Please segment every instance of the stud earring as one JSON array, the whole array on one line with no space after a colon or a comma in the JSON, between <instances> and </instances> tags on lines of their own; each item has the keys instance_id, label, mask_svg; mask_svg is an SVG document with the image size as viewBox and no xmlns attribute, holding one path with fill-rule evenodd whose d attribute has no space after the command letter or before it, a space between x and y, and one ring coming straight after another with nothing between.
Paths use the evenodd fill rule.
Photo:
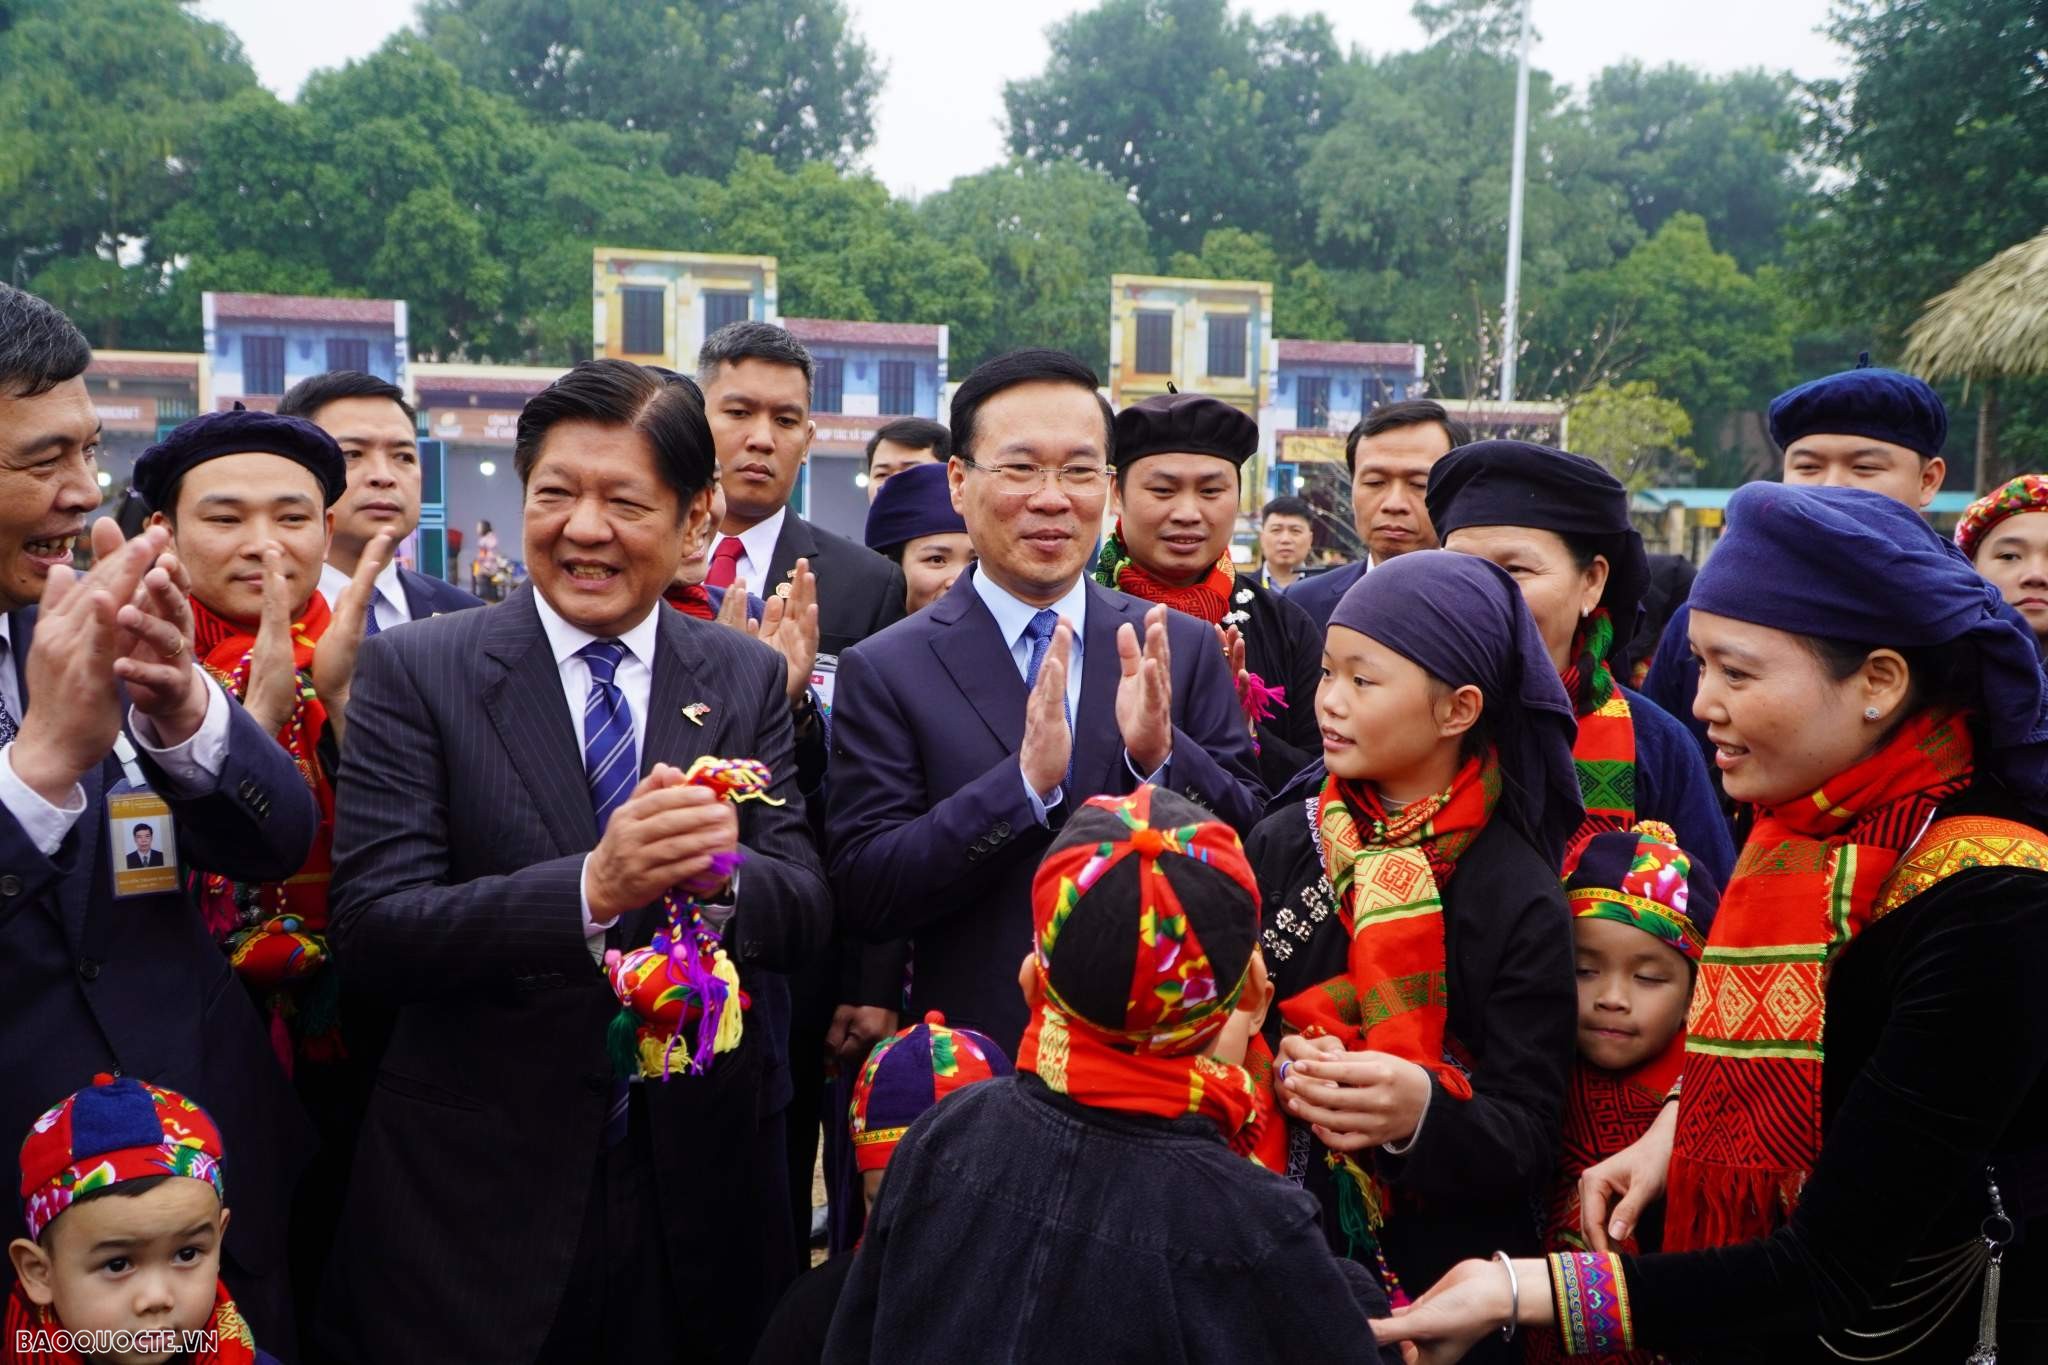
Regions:
<instances>
[{"instance_id":1,"label":"stud earring","mask_svg":"<svg viewBox=\"0 0 2048 1365\"><path fill-rule=\"evenodd\" d=\"M1878 708L1872 706L1865 708L1863 715L1866 721L1875 721L1879 719L1880 715Z\"/></svg>"}]
</instances>

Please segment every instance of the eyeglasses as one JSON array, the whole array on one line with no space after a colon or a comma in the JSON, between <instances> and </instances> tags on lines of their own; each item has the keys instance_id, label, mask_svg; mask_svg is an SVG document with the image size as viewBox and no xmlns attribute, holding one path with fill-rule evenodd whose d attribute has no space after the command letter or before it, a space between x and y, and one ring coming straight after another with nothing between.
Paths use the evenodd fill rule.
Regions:
<instances>
[{"instance_id":1,"label":"eyeglasses","mask_svg":"<svg viewBox=\"0 0 2048 1365\"><path fill-rule=\"evenodd\" d=\"M1104 465L1080 464L1052 467L1026 462L1008 462L996 464L983 464L961 456L961 463L969 468L991 473L1006 491L1034 492L1045 487L1048 479L1056 478L1061 490L1071 494L1093 493L1100 490L1107 481L1108 469Z\"/></svg>"}]
</instances>

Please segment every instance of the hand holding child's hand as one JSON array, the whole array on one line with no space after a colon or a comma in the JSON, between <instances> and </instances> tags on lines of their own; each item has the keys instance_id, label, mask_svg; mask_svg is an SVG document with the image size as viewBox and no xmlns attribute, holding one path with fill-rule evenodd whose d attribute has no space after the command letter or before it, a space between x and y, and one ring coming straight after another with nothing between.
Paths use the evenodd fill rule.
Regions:
<instances>
[{"instance_id":1,"label":"hand holding child's hand","mask_svg":"<svg viewBox=\"0 0 2048 1365\"><path fill-rule=\"evenodd\" d=\"M1417 1132L1434 1087L1428 1072L1411 1062L1380 1052L1317 1052L1310 1056L1284 1058L1290 1063L1281 1092L1289 1116L1311 1124L1318 1138L1331 1150L1349 1153L1403 1141Z\"/></svg>"}]
</instances>

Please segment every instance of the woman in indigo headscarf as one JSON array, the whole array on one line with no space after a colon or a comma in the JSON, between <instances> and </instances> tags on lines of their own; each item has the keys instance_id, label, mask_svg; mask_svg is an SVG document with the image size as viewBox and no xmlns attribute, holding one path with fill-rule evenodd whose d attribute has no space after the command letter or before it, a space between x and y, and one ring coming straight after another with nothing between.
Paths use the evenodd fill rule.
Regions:
<instances>
[{"instance_id":1,"label":"woman in indigo headscarf","mask_svg":"<svg viewBox=\"0 0 2048 1365\"><path fill-rule=\"evenodd\" d=\"M1644 818L1671 826L1679 844L1719 882L1726 882L1735 858L1729 828L1699 749L1679 721L1618 681L1613 667L1632 636L1650 574L1642 539L1630 521L1628 491L1605 468L1585 457L1520 441L1492 440L1460 447L1432 467L1426 497L1428 513L1446 549L1486 558L1508 572L1522 591L1580 721L1574 756L1587 817L1572 841L1575 848L1601 831L1628 830Z\"/></svg>"},{"instance_id":2,"label":"woman in indigo headscarf","mask_svg":"<svg viewBox=\"0 0 2048 1365\"><path fill-rule=\"evenodd\" d=\"M1705 1358L1935 1361L2048 1360L2048 892L2048 699L2034 644L1983 580L1909 507L1861 490L1751 484L1730 501L1728 531L1694 587L1689 639L1704 664L1699 701L1729 796L1750 806L1754 822L1702 954L1679 1096L1638 1144L1587 1171L1581 1189L1590 1252L1463 1264L1380 1335L1426 1343L1425 1360L1446 1360L1497 1329L1556 1323L1575 1353L1641 1348ZM1635 1257L1607 1253L1662 1198L1666 1254Z\"/></svg>"},{"instance_id":3,"label":"woman in indigo headscarf","mask_svg":"<svg viewBox=\"0 0 2048 1365\"><path fill-rule=\"evenodd\" d=\"M1373 1267L1398 1305L1402 1284L1423 1288L1460 1259L1504 1246L1529 1254L1538 1246L1534 1206L1552 1174L1577 1019L1569 921L1558 873L1561 851L1582 817L1570 746L1576 726L1569 701L1515 582L1493 564L1474 557L1426 550L1387 561L1348 591L1329 620L1316 705L1324 755L1284 790L1247 844L1264 900L1262 943L1277 995L1267 1034L1282 1062L1274 1093L1290 1123L1289 1171L1321 1199L1332 1245Z\"/></svg>"}]
</instances>

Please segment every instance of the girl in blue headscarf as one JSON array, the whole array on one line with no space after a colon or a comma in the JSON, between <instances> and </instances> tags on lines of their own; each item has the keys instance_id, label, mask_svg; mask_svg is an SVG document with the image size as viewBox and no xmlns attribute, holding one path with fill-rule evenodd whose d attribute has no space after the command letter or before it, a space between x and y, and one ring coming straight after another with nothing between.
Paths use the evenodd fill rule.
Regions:
<instances>
[{"instance_id":1,"label":"girl in blue headscarf","mask_svg":"<svg viewBox=\"0 0 2048 1365\"><path fill-rule=\"evenodd\" d=\"M1404 1284L1420 1290L1458 1260L1502 1245L1530 1254L1538 1245L1534 1205L1554 1169L1562 1097L1574 1051L1576 1008L1568 917L1559 881L1559 859L1582 814L1571 749L1576 722L1558 674L1513 579L1489 561L1429 550L1390 559L1346 593L1328 624L1316 707L1324 757L1284 790L1246 845L1265 898L1262 943L1277 994L1267 1033L1283 1068L1274 1093L1289 1123L1288 1172L1319 1196L1332 1245L1374 1266L1397 1304Z\"/></svg>"}]
</instances>

